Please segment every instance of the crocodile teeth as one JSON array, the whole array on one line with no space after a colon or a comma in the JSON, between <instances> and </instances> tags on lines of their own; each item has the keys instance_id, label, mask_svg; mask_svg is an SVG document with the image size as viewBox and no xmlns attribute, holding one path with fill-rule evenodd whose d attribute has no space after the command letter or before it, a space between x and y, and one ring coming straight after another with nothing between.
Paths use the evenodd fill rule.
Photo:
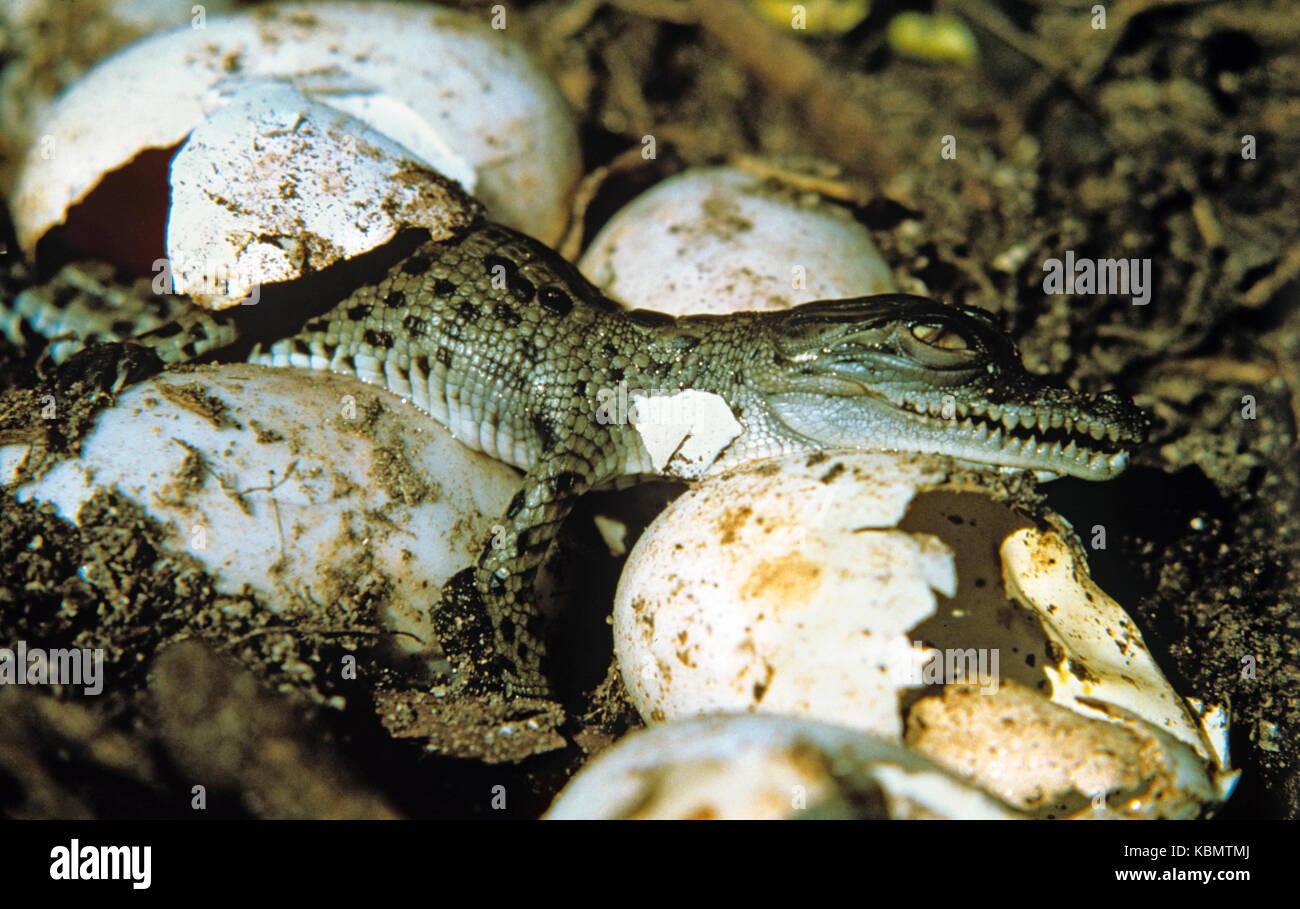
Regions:
<instances>
[{"instance_id":1,"label":"crocodile teeth","mask_svg":"<svg viewBox=\"0 0 1300 909\"><path fill-rule=\"evenodd\" d=\"M1079 455L1079 449L1077 443L1077 441L1072 439L1066 447L1061 451L1061 455L1066 458L1073 460L1077 460Z\"/></svg>"},{"instance_id":2,"label":"crocodile teeth","mask_svg":"<svg viewBox=\"0 0 1300 909\"><path fill-rule=\"evenodd\" d=\"M1064 414L1058 411L1052 413L1050 417L1050 426L1053 428L1060 428L1065 424L1066 418Z\"/></svg>"},{"instance_id":3,"label":"crocodile teeth","mask_svg":"<svg viewBox=\"0 0 1300 909\"><path fill-rule=\"evenodd\" d=\"M1009 430L1014 430L1019 423L1019 414L1013 411L1008 411L1003 414L1002 421L1005 427Z\"/></svg>"},{"instance_id":4,"label":"crocodile teeth","mask_svg":"<svg viewBox=\"0 0 1300 909\"><path fill-rule=\"evenodd\" d=\"M987 408L987 415L990 420L1000 420L1003 412L1001 406L990 404Z\"/></svg>"},{"instance_id":5,"label":"crocodile teeth","mask_svg":"<svg viewBox=\"0 0 1300 909\"><path fill-rule=\"evenodd\" d=\"M1096 422L1092 422L1088 428L1088 433L1093 439L1100 440L1106 436L1106 428L1102 423Z\"/></svg>"},{"instance_id":6,"label":"crocodile teeth","mask_svg":"<svg viewBox=\"0 0 1300 909\"><path fill-rule=\"evenodd\" d=\"M1049 415L1045 413L1040 413L1037 418L1037 426L1040 432L1046 432L1051 424Z\"/></svg>"}]
</instances>

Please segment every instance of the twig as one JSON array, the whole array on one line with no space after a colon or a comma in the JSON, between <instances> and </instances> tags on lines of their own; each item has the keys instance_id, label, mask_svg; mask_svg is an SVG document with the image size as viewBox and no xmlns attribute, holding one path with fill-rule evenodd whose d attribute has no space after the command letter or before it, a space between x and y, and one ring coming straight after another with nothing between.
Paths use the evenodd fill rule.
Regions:
<instances>
[{"instance_id":1,"label":"twig","mask_svg":"<svg viewBox=\"0 0 1300 909\"><path fill-rule=\"evenodd\" d=\"M886 132L871 114L852 98L839 75L823 66L814 54L797 41L783 36L752 13L740 0L692 0L692 5L701 25L772 93L800 102L803 116L823 154L870 180L879 188L898 170L897 156L880 137Z\"/></svg>"}]
</instances>

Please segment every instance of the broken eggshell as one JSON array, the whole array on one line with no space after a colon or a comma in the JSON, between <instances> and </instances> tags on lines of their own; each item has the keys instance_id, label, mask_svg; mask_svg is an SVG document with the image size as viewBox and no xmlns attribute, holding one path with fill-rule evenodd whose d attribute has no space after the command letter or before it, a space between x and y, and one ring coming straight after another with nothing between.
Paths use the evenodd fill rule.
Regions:
<instances>
[{"instance_id":1,"label":"broken eggshell","mask_svg":"<svg viewBox=\"0 0 1300 909\"><path fill-rule=\"evenodd\" d=\"M689 719L633 732L598 755L572 778L545 814L546 819L788 819L792 818L889 819L1011 819L1019 816L1015 810L900 745L878 737L802 718L760 715L730 715Z\"/></svg>"},{"instance_id":2,"label":"broken eggshell","mask_svg":"<svg viewBox=\"0 0 1300 909\"><path fill-rule=\"evenodd\" d=\"M83 441L80 457L60 462L38 479L15 490L19 499L53 503L62 517L73 521L96 487L116 488L163 526L166 546L194 557L215 579L218 592L236 597L246 588L273 611L351 626L370 622L355 612L365 603L373 604L379 624L392 632L396 655L416 655L432 670L442 669L430 612L446 579L473 563L520 483L516 471L455 441L444 428L393 395L339 375L237 364L162 374L122 392ZM0 481L12 483L28 451L26 444L0 447Z\"/></svg>"},{"instance_id":3,"label":"broken eggshell","mask_svg":"<svg viewBox=\"0 0 1300 909\"><path fill-rule=\"evenodd\" d=\"M559 236L567 219L569 195L580 173L576 128L559 91L523 48L475 16L454 10L389 3L276 4L231 17L211 17L202 29L182 28L152 36L99 63L65 93L36 131L41 134L24 159L11 205L20 244L30 257L39 239L66 219L77 204L93 202L95 188L112 183L118 191L106 216L129 234L134 219L166 191L146 173L131 177L132 166L156 168L224 99L213 87L230 77L287 79L314 100L347 113L404 147L414 159L458 182L487 205L494 218L549 241ZM146 186L120 191L132 179L146 181ZM315 233L329 237L327 226L307 225Z\"/></svg>"},{"instance_id":4,"label":"broken eggshell","mask_svg":"<svg viewBox=\"0 0 1300 909\"><path fill-rule=\"evenodd\" d=\"M349 115L311 100L286 81L258 80L236 84L230 101L198 125L173 159L171 169L172 200L165 240L174 289L212 308L222 309L253 299L259 284L286 281L372 250L408 227L422 227L436 240L450 238L476 219L481 207L453 183L413 159L405 148Z\"/></svg>"},{"instance_id":5,"label":"broken eggshell","mask_svg":"<svg viewBox=\"0 0 1300 909\"><path fill-rule=\"evenodd\" d=\"M620 579L614 607L615 652L632 701L645 719L660 722L705 713L742 710L808 716L904 741L910 712L948 684L973 683L990 699L1005 681L1020 685L1048 723L1057 704L1080 721L1137 728L1130 745L1160 748L1159 757L1115 765L1147 769L1136 791L1130 774L1090 793L1060 792L1050 761L1040 761L1045 773L1027 789L997 790L998 767L1020 767L1036 744L999 719L993 700L984 720L1004 750L982 757L998 765L977 769L928 742L927 756L967 774L1023 809L1062 817L1102 796L1105 810L1119 816L1182 816L1227 797L1233 784L1221 732L1172 691L1124 610L1092 584L1067 523L1027 501L1012 509L1010 488L994 474L957 468L944 458L853 451L759 462L703 481L672 504L636 543ZM960 749L961 737L941 739Z\"/></svg>"},{"instance_id":6,"label":"broken eggshell","mask_svg":"<svg viewBox=\"0 0 1300 909\"><path fill-rule=\"evenodd\" d=\"M617 212L593 240L579 262L579 269L606 293L632 307L650 309L676 315L781 309L812 300L852 297L893 291L892 273L880 257L866 229L825 200L797 197L743 170L727 166L690 170L660 183Z\"/></svg>"}]
</instances>

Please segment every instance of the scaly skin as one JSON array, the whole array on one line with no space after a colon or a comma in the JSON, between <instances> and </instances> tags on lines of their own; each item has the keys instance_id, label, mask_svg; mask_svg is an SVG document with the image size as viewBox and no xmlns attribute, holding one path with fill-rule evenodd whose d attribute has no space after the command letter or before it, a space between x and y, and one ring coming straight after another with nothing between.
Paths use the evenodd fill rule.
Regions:
<instances>
[{"instance_id":1,"label":"scaly skin","mask_svg":"<svg viewBox=\"0 0 1300 909\"><path fill-rule=\"evenodd\" d=\"M294 337L252 352L251 363L334 370L385 386L431 414L465 444L527 471L504 519L505 534L484 550L475 574L513 694L545 693L541 619L529 598L536 572L574 499L596 485L655 472L636 426L598 417L600 402L621 385L650 392L696 389L724 399L743 429L711 466L711 473L760 457L841 447L933 452L992 466L1104 480L1125 468L1128 448L1142 440L1146 425L1142 412L1111 394L1088 398L1025 372L1010 341L985 312L899 294L811 303L783 312L678 318L646 311L627 311L603 296L549 248L505 227L483 223L453 241L428 242L393 267L379 283L361 287ZM225 319L202 315L140 336L170 362L228 343L236 332Z\"/></svg>"}]
</instances>

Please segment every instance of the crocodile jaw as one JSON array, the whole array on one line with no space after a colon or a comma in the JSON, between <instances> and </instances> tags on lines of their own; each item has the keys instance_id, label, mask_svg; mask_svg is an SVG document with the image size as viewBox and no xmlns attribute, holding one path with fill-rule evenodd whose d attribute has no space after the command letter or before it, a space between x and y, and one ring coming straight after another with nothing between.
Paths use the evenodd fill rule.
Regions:
<instances>
[{"instance_id":1,"label":"crocodile jaw","mask_svg":"<svg viewBox=\"0 0 1300 909\"><path fill-rule=\"evenodd\" d=\"M1053 429L1055 412L1040 410L1046 430L1039 430L1037 420L1008 428L999 420L970 415L959 419L918 413L873 395L824 396L802 391L769 395L766 402L774 419L787 430L818 447L842 447L941 454L975 464L1096 480L1110 479L1124 470L1130 457L1127 435L1103 424L1081 423L1082 432L1066 427L1062 418Z\"/></svg>"}]
</instances>

